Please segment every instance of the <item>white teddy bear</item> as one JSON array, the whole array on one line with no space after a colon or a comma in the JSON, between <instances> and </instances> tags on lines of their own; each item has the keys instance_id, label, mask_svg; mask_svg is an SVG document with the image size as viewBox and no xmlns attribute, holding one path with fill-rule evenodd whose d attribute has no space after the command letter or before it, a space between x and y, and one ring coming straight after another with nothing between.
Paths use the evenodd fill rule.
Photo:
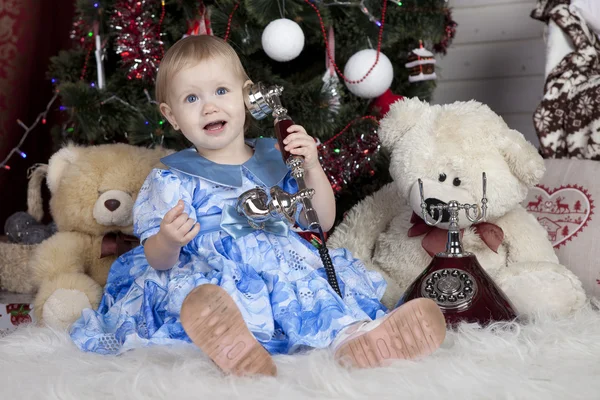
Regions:
<instances>
[{"instance_id":1,"label":"white teddy bear","mask_svg":"<svg viewBox=\"0 0 600 400\"><path fill-rule=\"evenodd\" d=\"M394 307L404 291L430 263L433 255L445 249L448 225L447 215L436 229L426 226L420 218L421 208L418 179L423 180L424 194L428 205L455 200L463 203L478 204L482 197L482 173L486 172L488 206L486 223L472 226L462 210L459 216L464 250L474 253L481 265L512 302L520 316L541 313L565 315L581 307L586 301L584 290L578 278L559 262L544 228L520 205L530 188L540 181L545 171L543 160L534 147L518 132L509 128L503 120L486 106L474 101L442 105L430 105L417 99L406 99L395 103L381 123L379 134L382 145L391 152L390 173L394 181L354 206L328 240L328 248L344 247L349 249L369 267L382 273L389 283L383 299L385 306Z\"/></svg>"}]
</instances>

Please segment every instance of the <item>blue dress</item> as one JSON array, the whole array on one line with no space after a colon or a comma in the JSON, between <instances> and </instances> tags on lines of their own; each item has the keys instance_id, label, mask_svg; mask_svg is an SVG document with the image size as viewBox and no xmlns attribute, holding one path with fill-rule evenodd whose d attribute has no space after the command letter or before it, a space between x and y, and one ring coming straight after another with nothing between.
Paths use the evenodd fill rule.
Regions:
<instances>
[{"instance_id":1,"label":"blue dress","mask_svg":"<svg viewBox=\"0 0 600 400\"><path fill-rule=\"evenodd\" d=\"M86 309L70 329L71 338L81 350L105 354L118 354L131 349L149 345L164 345L190 341L182 327L179 314L183 301L192 289L206 283L219 285L233 297L254 337L272 354L290 354L303 349L328 347L342 328L357 321L380 318L388 311L380 302L386 287L385 280L377 272L369 271L345 249L329 249L336 270L343 299L329 286L317 249L291 229L282 230L280 225L255 231L233 210L239 195L250 189L278 185L290 193L298 190L271 138L248 142L255 150L253 157L242 165L223 165L214 163L200 156L192 149L184 150L166 157L161 161L170 169L155 169L150 173L142 187L134 206L134 233L142 242L158 232L162 218L181 198L185 204L185 212L200 222L201 232L181 250L178 262L168 271L157 271L148 264L142 245L118 258L112 266L98 310Z\"/></svg>"}]
</instances>

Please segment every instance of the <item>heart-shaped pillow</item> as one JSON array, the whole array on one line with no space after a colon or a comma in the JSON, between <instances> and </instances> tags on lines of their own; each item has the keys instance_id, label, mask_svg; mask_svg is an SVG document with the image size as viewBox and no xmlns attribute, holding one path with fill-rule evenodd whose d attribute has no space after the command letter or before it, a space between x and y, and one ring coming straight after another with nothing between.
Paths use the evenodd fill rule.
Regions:
<instances>
[{"instance_id":1,"label":"heart-shaped pillow","mask_svg":"<svg viewBox=\"0 0 600 400\"><path fill-rule=\"evenodd\" d=\"M547 231L550 240L555 248L559 248L568 241L570 241L575 237L587 226L593 213L594 206L594 202L587 189L577 185L570 185L553 188L548 188L543 185L538 185L529 192L528 199L533 195L535 199L527 202L527 210L536 216L538 220Z\"/></svg>"},{"instance_id":2,"label":"heart-shaped pillow","mask_svg":"<svg viewBox=\"0 0 600 400\"><path fill-rule=\"evenodd\" d=\"M600 248L597 244L597 239L600 235L600 216L595 215L595 203L600 197L600 181L597 177L600 173L600 161L570 159L546 159L546 173L539 185L531 189L522 205L535 216L548 233L548 238L553 244L561 264L565 265L579 277L587 293L600 298Z\"/></svg>"}]
</instances>

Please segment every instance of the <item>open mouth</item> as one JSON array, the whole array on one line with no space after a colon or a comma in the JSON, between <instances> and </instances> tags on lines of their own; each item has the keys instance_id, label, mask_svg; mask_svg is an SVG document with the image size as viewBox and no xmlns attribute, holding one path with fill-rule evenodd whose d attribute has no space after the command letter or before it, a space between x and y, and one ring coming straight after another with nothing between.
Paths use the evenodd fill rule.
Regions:
<instances>
[{"instance_id":1,"label":"open mouth","mask_svg":"<svg viewBox=\"0 0 600 400\"><path fill-rule=\"evenodd\" d=\"M214 121L204 126L204 130L205 130L211 133L216 133L222 131L225 126L227 122L225 121Z\"/></svg>"}]
</instances>

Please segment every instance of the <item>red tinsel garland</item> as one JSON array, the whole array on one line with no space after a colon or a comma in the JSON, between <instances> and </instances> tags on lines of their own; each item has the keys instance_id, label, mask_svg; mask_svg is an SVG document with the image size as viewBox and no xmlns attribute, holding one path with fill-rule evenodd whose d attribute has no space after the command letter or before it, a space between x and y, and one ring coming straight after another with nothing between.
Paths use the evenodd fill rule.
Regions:
<instances>
[{"instance_id":1,"label":"red tinsel garland","mask_svg":"<svg viewBox=\"0 0 600 400\"><path fill-rule=\"evenodd\" d=\"M81 47L86 49L86 55L84 64L80 76L80 80L84 79L87 72L87 69L90 56L94 48L94 41L92 27L83 17L83 14L79 13L75 18L70 33L70 38L78 44Z\"/></svg>"},{"instance_id":2,"label":"red tinsel garland","mask_svg":"<svg viewBox=\"0 0 600 400\"><path fill-rule=\"evenodd\" d=\"M74 20L71 30L70 34L70 38L80 45L82 47L88 47L88 44L93 43L93 35L91 31L91 26L84 20L82 15L78 14Z\"/></svg>"},{"instance_id":3,"label":"red tinsel garland","mask_svg":"<svg viewBox=\"0 0 600 400\"><path fill-rule=\"evenodd\" d=\"M365 173L373 175L375 170L371 167L372 157L380 150L380 144L377 132L379 123L374 116L365 116L356 119L351 122L337 134L322 144L318 146L319 158L322 166L326 174L335 193L338 193L356 177ZM342 141L342 137L355 123L369 120L372 124L369 131L361 131L359 136L355 138L346 138Z\"/></svg>"},{"instance_id":4,"label":"red tinsel garland","mask_svg":"<svg viewBox=\"0 0 600 400\"><path fill-rule=\"evenodd\" d=\"M164 49L161 37L161 27L165 12L164 7L164 0L119 0L114 4L115 11L111 16L109 24L117 32L116 43L116 53L120 55L123 65L129 69L128 78L135 79L154 80L159 63L164 53Z\"/></svg>"},{"instance_id":5,"label":"red tinsel garland","mask_svg":"<svg viewBox=\"0 0 600 400\"><path fill-rule=\"evenodd\" d=\"M442 40L438 43L433 46L434 51L437 53L447 54L447 49L450 45L453 38L455 37L457 24L452 18L450 9L446 8L444 9L445 27L445 34Z\"/></svg>"}]
</instances>

